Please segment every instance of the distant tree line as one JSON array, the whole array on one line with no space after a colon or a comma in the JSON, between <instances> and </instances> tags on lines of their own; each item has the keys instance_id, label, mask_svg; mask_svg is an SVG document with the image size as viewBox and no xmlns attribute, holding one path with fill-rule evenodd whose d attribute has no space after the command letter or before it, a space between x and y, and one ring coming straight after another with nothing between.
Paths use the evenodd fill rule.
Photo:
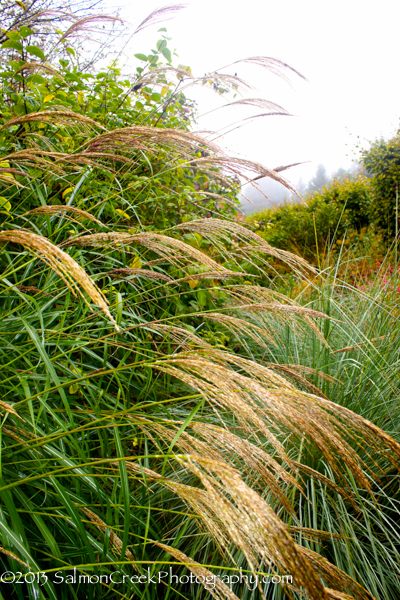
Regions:
<instances>
[{"instance_id":1,"label":"distant tree line","mask_svg":"<svg viewBox=\"0 0 400 600\"><path fill-rule=\"evenodd\" d=\"M321 190L326 186L336 181L353 180L357 178L362 172L362 165L357 163L346 169L341 167L330 176L328 174L325 166L321 162L317 167L315 174L307 184L301 177L295 186L299 195L294 195L280 184L269 178L265 178L254 183L242 187L241 204L242 209L247 215L261 210L286 203L298 202L303 200L304 198Z\"/></svg>"}]
</instances>

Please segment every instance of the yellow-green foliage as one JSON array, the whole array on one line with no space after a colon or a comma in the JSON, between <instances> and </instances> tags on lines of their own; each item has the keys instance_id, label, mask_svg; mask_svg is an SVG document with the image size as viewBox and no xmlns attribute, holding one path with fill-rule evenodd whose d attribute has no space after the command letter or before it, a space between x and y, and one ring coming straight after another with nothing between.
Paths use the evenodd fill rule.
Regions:
<instances>
[{"instance_id":1,"label":"yellow-green foliage","mask_svg":"<svg viewBox=\"0 0 400 600\"><path fill-rule=\"evenodd\" d=\"M381 230L383 235L386 240L390 240L394 238L399 225L396 226L396 215L398 221L398 195L400 180L400 137L399 132L392 139L388 140L379 140L372 144L370 148L363 153L363 162L365 167L372 176L372 182L374 193L370 209L371 219L379 230Z\"/></svg>"},{"instance_id":2,"label":"yellow-green foliage","mask_svg":"<svg viewBox=\"0 0 400 600\"><path fill-rule=\"evenodd\" d=\"M260 235L271 244L280 248L295 250L310 260L314 259L317 253L323 253L333 244L335 239L342 237L351 230L359 231L369 225L368 209L371 199L371 184L365 176L354 180L335 181L320 191L306 197L304 201L299 203L287 203L276 208L269 209L253 214L247 220L256 226Z\"/></svg>"}]
</instances>

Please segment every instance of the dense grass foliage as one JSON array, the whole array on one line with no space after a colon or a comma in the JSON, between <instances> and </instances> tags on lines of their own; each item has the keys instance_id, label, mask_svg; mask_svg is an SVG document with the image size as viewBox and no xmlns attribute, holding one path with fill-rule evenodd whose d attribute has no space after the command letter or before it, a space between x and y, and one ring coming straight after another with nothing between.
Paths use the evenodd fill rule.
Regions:
<instances>
[{"instance_id":1,"label":"dense grass foliage","mask_svg":"<svg viewBox=\"0 0 400 600\"><path fill-rule=\"evenodd\" d=\"M331 317L325 323L323 330L329 349L313 334L295 335L290 327L282 327L278 337L278 349L255 353L255 360L271 365L281 364L282 372L291 373L294 382L299 373L309 373L309 383L315 386L330 399L371 421L399 441L399 333L398 306L400 289L398 269L385 260L367 273L362 259L350 249L335 266L325 269L318 282L305 283L297 288L293 296L301 305L322 311ZM371 482L374 498L379 497L385 508L377 512L371 511L373 503L367 495L357 496L362 506L360 512L344 507L343 500L322 486L309 487L307 497L312 503L312 508L299 498L299 509L303 526L330 530L344 536L346 542L339 542L340 550L333 544L322 544L318 551L348 573L354 573L377 598L395 598L397 594L398 577L395 557L398 551L398 521L399 498L395 472L390 470L375 482ZM306 444L301 450L301 461L321 472L320 455L308 451ZM364 456L372 452L367 444L362 444ZM381 564L382 557L392 563L389 569ZM361 262L361 267L357 275L353 266ZM329 473L329 467L325 464L322 472Z\"/></svg>"},{"instance_id":2,"label":"dense grass foliage","mask_svg":"<svg viewBox=\"0 0 400 600\"><path fill-rule=\"evenodd\" d=\"M398 437L396 290L392 285L385 296L378 287L367 291L342 283L336 270L319 276L302 258L278 248L234 220L236 177L242 169L281 180L279 174L258 165L221 155L215 146L189 131L190 104L179 88L193 79L188 69L173 69L163 38L152 55L140 55L148 69L124 84L116 68L86 79L68 64L25 63L25 33L15 40L17 54L4 68L0 159L2 166L0 308L1 401L0 568L10 579L0 577L0 598L68 599L73 598L226 598L392 599L399 595L399 549L396 525L399 495L395 476L400 456ZM300 293L278 291L270 277L271 261L287 266ZM218 73L214 85L241 84L236 78ZM256 57L265 66L283 67L280 62ZM183 580L164 577L169 568ZM12 581L18 571L26 584Z\"/></svg>"}]
</instances>

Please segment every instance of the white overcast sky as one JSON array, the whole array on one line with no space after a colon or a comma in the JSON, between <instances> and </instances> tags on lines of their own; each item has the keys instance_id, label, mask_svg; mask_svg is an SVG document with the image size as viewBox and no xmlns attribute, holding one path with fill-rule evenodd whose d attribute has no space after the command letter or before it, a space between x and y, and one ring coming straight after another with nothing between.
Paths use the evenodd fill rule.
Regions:
<instances>
[{"instance_id":1,"label":"white overcast sky","mask_svg":"<svg viewBox=\"0 0 400 600\"><path fill-rule=\"evenodd\" d=\"M282 104L294 117L269 117L257 120L219 139L219 143L232 154L260 162L270 167L305 161L311 162L286 174L295 183L301 175L306 181L314 174L318 163L324 163L329 173L341 166L350 166L359 137L364 146L379 136L392 137L399 126L400 106L400 43L399 28L400 4L394 0L338 0L331 2L320 0L244 0L240 2L224 0L188 0L185 8L171 20L149 28L133 37L129 53L149 52L159 37L158 28L165 25L171 38L170 47L179 53L176 63L190 65L195 75L201 75L243 58L260 55L281 59L302 73L309 80L305 82L295 75L291 77L292 87L282 80L260 68L238 65L230 69L257 88L249 92L247 97L261 97ZM222 109L198 121L199 129L218 129L251 114L257 109ZM153 10L164 4L151 0L126 4L120 15L135 26ZM200 114L223 102L205 91L187 96L197 98Z\"/></svg>"}]
</instances>

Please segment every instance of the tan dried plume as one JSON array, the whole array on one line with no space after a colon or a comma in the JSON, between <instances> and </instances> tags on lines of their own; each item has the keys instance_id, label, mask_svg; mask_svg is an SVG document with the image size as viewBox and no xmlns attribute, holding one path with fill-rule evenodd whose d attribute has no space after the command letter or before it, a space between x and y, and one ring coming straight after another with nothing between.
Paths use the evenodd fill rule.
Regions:
<instances>
[{"instance_id":1,"label":"tan dried plume","mask_svg":"<svg viewBox=\"0 0 400 600\"><path fill-rule=\"evenodd\" d=\"M245 175L245 172L256 173L261 176L270 178L280 183L295 194L297 192L290 183L276 172L258 163L244 159L224 156L208 156L196 159L196 165L200 166L209 164L216 167L221 167L232 175L245 177L250 180L249 176Z\"/></svg>"},{"instance_id":2,"label":"tan dried plume","mask_svg":"<svg viewBox=\"0 0 400 600\"><path fill-rule=\"evenodd\" d=\"M265 99L259 98L246 98L238 100L226 104L221 107L218 107L207 112L202 114L201 116L204 116L222 108L233 106L241 105L248 106L253 106L259 108L266 108L264 109L279 111L278 115L279 114L289 114L288 111L281 106L275 103Z\"/></svg>"},{"instance_id":3,"label":"tan dried plume","mask_svg":"<svg viewBox=\"0 0 400 600\"><path fill-rule=\"evenodd\" d=\"M59 43L70 37L75 35L79 35L83 31L89 32L97 30L92 26L98 22L103 23L107 22L110 23L114 23L122 20L116 16L108 15L104 15L98 14L96 15L89 15L82 17L78 18L73 15L68 15L73 17L73 22L71 26L67 29L60 39L58 43Z\"/></svg>"},{"instance_id":4,"label":"tan dried plume","mask_svg":"<svg viewBox=\"0 0 400 600\"><path fill-rule=\"evenodd\" d=\"M194 348L203 348L206 352L210 353L214 352L212 346L189 330L169 323L149 323L148 325L149 329L156 332L165 337L169 340L179 345L183 350L188 351Z\"/></svg>"},{"instance_id":5,"label":"tan dried plume","mask_svg":"<svg viewBox=\"0 0 400 600\"><path fill-rule=\"evenodd\" d=\"M92 311L82 291L83 290L96 305L100 307L103 312L114 325L117 329L116 323L109 310L107 301L104 295L78 263L71 258L68 254L53 244L45 237L21 229L17 230L0 231L0 242L6 243L8 242L20 244L53 269L64 281L71 290L74 295L80 294Z\"/></svg>"},{"instance_id":6,"label":"tan dried plume","mask_svg":"<svg viewBox=\"0 0 400 600\"><path fill-rule=\"evenodd\" d=\"M20 171L14 168L8 167L0 167L0 174L19 175L26 177L31 177L30 175L22 171ZM14 183L13 178L9 178L12 180L9 182Z\"/></svg>"},{"instance_id":7,"label":"tan dried plume","mask_svg":"<svg viewBox=\"0 0 400 600\"><path fill-rule=\"evenodd\" d=\"M254 324L248 319L243 319L233 316L220 313L203 313L202 318L213 321L225 326L229 331L235 335L238 340L242 339L244 335L249 337L258 344L264 346L266 342L267 342L276 346L276 343L270 332L264 328L262 328Z\"/></svg>"},{"instance_id":8,"label":"tan dried plume","mask_svg":"<svg viewBox=\"0 0 400 600\"><path fill-rule=\"evenodd\" d=\"M400 445L372 423L345 408L316 395L297 390L287 380L286 385L279 384L267 371L255 363L213 349L208 358L202 358L197 350L197 355L181 353L155 362L154 367L179 379L201 394L217 411L220 407L232 411L245 431L252 435L258 430L258 435L265 437L285 463L296 470L280 440L288 431L318 448L331 468L337 480L346 486L343 476L343 464L349 469L360 486L371 493L371 485L366 473L376 479L376 469L383 470L389 462L398 469L400 454ZM236 372L226 364L233 361L243 372ZM362 457L353 450L354 441L362 450Z\"/></svg>"},{"instance_id":9,"label":"tan dried plume","mask_svg":"<svg viewBox=\"0 0 400 600\"><path fill-rule=\"evenodd\" d=\"M278 454L289 465L290 460L286 453L283 445L271 430L275 424L275 432L279 429L275 423L264 415L262 416L259 408L249 392L247 385L248 379L228 368L214 363L202 357L182 354L177 354L170 358L154 362L154 368L167 373L182 381L205 397L211 405L217 409L222 408L232 411L246 432L252 433L255 429L269 441Z\"/></svg>"},{"instance_id":10,"label":"tan dried plume","mask_svg":"<svg viewBox=\"0 0 400 600\"><path fill-rule=\"evenodd\" d=\"M328 399L326 395L316 386L307 380L306 378L299 374L298 370L295 368L290 368L290 366L282 364L270 363L266 363L268 367L275 369L292 377L294 380L314 394L322 397Z\"/></svg>"},{"instance_id":11,"label":"tan dried plume","mask_svg":"<svg viewBox=\"0 0 400 600\"><path fill-rule=\"evenodd\" d=\"M161 7L156 9L149 14L140 24L136 29L134 33L136 34L145 28L149 26L154 25L157 23L163 22L174 17L176 13L186 7L186 5L179 4L170 5Z\"/></svg>"},{"instance_id":12,"label":"tan dried plume","mask_svg":"<svg viewBox=\"0 0 400 600\"><path fill-rule=\"evenodd\" d=\"M87 141L82 147L86 152L97 151L103 151L107 152L116 150L133 152L136 149L147 150L156 149L161 146L167 148L173 149L183 154L193 158L193 150L197 147L205 149L210 152L220 152L219 146L205 140L202 136L177 129L169 128L165 129L152 127L138 126L130 126L106 132Z\"/></svg>"},{"instance_id":13,"label":"tan dried plume","mask_svg":"<svg viewBox=\"0 0 400 600\"><path fill-rule=\"evenodd\" d=\"M317 530L317 529L302 527L294 526L290 526L289 529L290 533L301 534L302 537L312 540L326 540L328 541L334 539L347 539L345 535L333 533L329 531Z\"/></svg>"},{"instance_id":14,"label":"tan dried plume","mask_svg":"<svg viewBox=\"0 0 400 600\"><path fill-rule=\"evenodd\" d=\"M229 270L227 269L223 271L209 272L202 272L194 274L189 275L175 280L175 283L181 282L201 280L210 279L220 280L235 277L256 277L255 275L251 275L245 272L235 271Z\"/></svg>"},{"instance_id":15,"label":"tan dried plume","mask_svg":"<svg viewBox=\"0 0 400 600\"><path fill-rule=\"evenodd\" d=\"M204 77L198 78L200 79L196 80L204 85L210 82L212 83L228 85L232 88L237 92L243 93L250 89L254 89L254 86L251 85L246 81L236 75L234 75L227 73L214 72L206 74Z\"/></svg>"},{"instance_id":16,"label":"tan dried plume","mask_svg":"<svg viewBox=\"0 0 400 600\"><path fill-rule=\"evenodd\" d=\"M250 57L236 61L227 66L232 66L241 63L256 65L266 69L272 73L282 78L286 81L290 81L286 73L288 71L295 74L307 82L307 79L298 71L286 63L281 60L275 58L262 56L256 56L254 57Z\"/></svg>"},{"instance_id":17,"label":"tan dried plume","mask_svg":"<svg viewBox=\"0 0 400 600\"><path fill-rule=\"evenodd\" d=\"M134 82L134 86L141 85L143 86L151 84L157 84L165 86L165 79L164 75L171 73L172 74L178 75L183 78L189 78L193 80L194 76L186 70L179 68L174 67L171 65L163 65L165 66L153 68L148 72L144 74L140 77Z\"/></svg>"},{"instance_id":18,"label":"tan dried plume","mask_svg":"<svg viewBox=\"0 0 400 600\"><path fill-rule=\"evenodd\" d=\"M236 470L223 464L196 456L177 457L178 461L199 478L212 499L215 512L224 524L234 544L242 550L253 573L259 569L261 562L276 565L279 571L292 575L294 584L305 589L310 599L315 600L323 600L326 596L324 587L305 556L299 551L286 526L277 516L270 506L253 490L245 484Z\"/></svg>"},{"instance_id":19,"label":"tan dried plume","mask_svg":"<svg viewBox=\"0 0 400 600\"><path fill-rule=\"evenodd\" d=\"M373 338L369 340L367 339L358 343L348 346L339 349L332 352L332 354L340 353L349 351L354 350L358 350L362 349L362 347L366 345L370 345L376 342L383 341L381 340L387 339L387 335L383 335L376 338Z\"/></svg>"},{"instance_id":20,"label":"tan dried plume","mask_svg":"<svg viewBox=\"0 0 400 600\"><path fill-rule=\"evenodd\" d=\"M2 409L8 413L12 414L21 420L24 421L24 419L19 415L18 414L13 407L13 406L1 400L0 401L0 410Z\"/></svg>"},{"instance_id":21,"label":"tan dried plume","mask_svg":"<svg viewBox=\"0 0 400 600\"><path fill-rule=\"evenodd\" d=\"M63 174L63 169L57 164L67 154L50 151L48 151L35 147L31 147L11 153L1 158L2 161L9 161L17 164L21 163L34 166L39 166L45 169L50 169L56 173ZM55 161L48 161L49 157L55 159Z\"/></svg>"},{"instance_id":22,"label":"tan dried plume","mask_svg":"<svg viewBox=\"0 0 400 600\"><path fill-rule=\"evenodd\" d=\"M330 346L311 317L328 318L325 314L306 307L301 307L293 300L284 295L269 289L250 285L238 285L233 288L224 290L225 294L231 298L236 308L241 311L261 314L266 311L280 314L281 319L288 322L293 321L293 317L297 314L302 316L302 320L312 329L321 342L330 350ZM281 309L277 308L281 305Z\"/></svg>"},{"instance_id":23,"label":"tan dried plume","mask_svg":"<svg viewBox=\"0 0 400 600\"><path fill-rule=\"evenodd\" d=\"M85 507L79 506L80 510L87 516L90 522L94 523L98 530L104 534L108 528L110 532L110 541L112 550L114 554L117 558L120 558L123 545L122 541L108 525L94 513ZM127 548L125 551L125 557L132 562L136 561L133 555Z\"/></svg>"},{"instance_id":24,"label":"tan dried plume","mask_svg":"<svg viewBox=\"0 0 400 600\"><path fill-rule=\"evenodd\" d=\"M24 566L28 568L28 570L31 570L31 568L28 564L23 561L14 553L8 550L3 547L0 547L0 553L1 553L13 559Z\"/></svg>"},{"instance_id":25,"label":"tan dried plume","mask_svg":"<svg viewBox=\"0 0 400 600\"><path fill-rule=\"evenodd\" d=\"M261 565L274 567L280 572L291 574L296 588L303 588L310 599L319 600L326 598L345 600L351 598L372 600L372 596L345 573L315 553L295 543L288 528L278 517L269 505L253 490L244 483L238 472L224 461L202 456L193 453L185 455L177 455L173 458L194 474L203 482L204 489L195 488L162 477L156 472L131 462L126 463L129 472L157 482L178 495L194 512L194 517L201 520L217 543L226 549L230 542L243 552L253 573L260 569ZM331 534L310 529L309 534L328 540ZM199 431L208 426L203 424L192 424ZM334 588L324 588L319 577ZM213 439L218 441L217 428ZM299 532L302 528L294 528L293 533ZM349 597L348 590L354 595ZM147 423L143 423L144 431ZM260 588L261 598L263 594Z\"/></svg>"},{"instance_id":26,"label":"tan dried plume","mask_svg":"<svg viewBox=\"0 0 400 600\"><path fill-rule=\"evenodd\" d=\"M34 215L38 214L45 215L49 215L71 213L76 215L87 219L100 225L104 225L98 220L90 213L81 209L72 206L54 205L49 205L47 206L41 206L31 210L21 216L30 215Z\"/></svg>"},{"instance_id":27,"label":"tan dried plume","mask_svg":"<svg viewBox=\"0 0 400 600\"><path fill-rule=\"evenodd\" d=\"M61 244L62 247L73 247L71 246L85 247L89 246L94 247L102 247L108 245L128 244L132 242L134 235L128 233L110 232L105 233L99 233L73 237Z\"/></svg>"},{"instance_id":28,"label":"tan dried plume","mask_svg":"<svg viewBox=\"0 0 400 600\"><path fill-rule=\"evenodd\" d=\"M215 517L215 511L212 505L212 500L205 490L191 486L163 477L154 471L127 460L126 465L128 472L144 477L149 481L156 481L180 497L185 504L192 511L192 515L197 521L199 526L206 530L212 537L222 553L226 554L232 558L229 551L229 540L223 523L218 521ZM114 466L118 466L115 462Z\"/></svg>"},{"instance_id":29,"label":"tan dried plume","mask_svg":"<svg viewBox=\"0 0 400 600\"><path fill-rule=\"evenodd\" d=\"M159 438L164 443L170 444L173 440L175 445L179 448L180 452L185 454L189 453L195 449L199 454L204 455L211 459L218 460L223 460L222 456L215 448L191 435L186 431L181 431L178 438L175 440L176 434L180 429L182 422L165 419L159 422L137 416L133 414L130 418L147 437L150 431L157 433ZM162 444L158 442L156 438L152 436L152 442L162 451Z\"/></svg>"},{"instance_id":30,"label":"tan dried plume","mask_svg":"<svg viewBox=\"0 0 400 600\"><path fill-rule=\"evenodd\" d=\"M339 589L328 589L328 597L334 600L347 600L348 597L351 600L376 600L374 596L359 584L346 573L331 563L319 554L305 547L299 547L300 551L307 559L315 570L328 585ZM350 592L350 596L345 592Z\"/></svg>"},{"instance_id":31,"label":"tan dried plume","mask_svg":"<svg viewBox=\"0 0 400 600\"><path fill-rule=\"evenodd\" d=\"M153 541L153 543L164 550L184 565L195 575L199 582L203 584L205 588L212 596L218 600L240 600L229 587L210 571L177 549L157 541ZM212 585L207 585L207 582L212 582Z\"/></svg>"},{"instance_id":32,"label":"tan dried plume","mask_svg":"<svg viewBox=\"0 0 400 600\"><path fill-rule=\"evenodd\" d=\"M165 274L154 271L138 268L120 268L109 271L104 274L108 275L114 278L142 277L146 279L155 280L160 280L164 281L168 283L175 281L169 277Z\"/></svg>"},{"instance_id":33,"label":"tan dried plume","mask_svg":"<svg viewBox=\"0 0 400 600\"><path fill-rule=\"evenodd\" d=\"M287 305L276 302L261 302L257 303L243 304L239 304L234 308L249 311L263 311L267 310L273 313L280 313L280 312L299 315L325 319L328 318L327 315L319 311L305 307L299 306Z\"/></svg>"},{"instance_id":34,"label":"tan dried plume","mask_svg":"<svg viewBox=\"0 0 400 600\"><path fill-rule=\"evenodd\" d=\"M113 246L139 244L151 250L172 262L178 262L183 259L187 260L189 258L193 259L216 272L224 273L226 269L220 265L210 257L204 253L190 245L178 239L163 235L151 232L147 232L136 234L112 232L108 233L101 233L76 237L66 241L62 245L62 247L77 246L83 247L88 246L104 246L108 244Z\"/></svg>"},{"instance_id":35,"label":"tan dried plume","mask_svg":"<svg viewBox=\"0 0 400 600\"><path fill-rule=\"evenodd\" d=\"M24 185L23 185L17 181L14 177L12 177L8 174L6 174L10 172L10 168L9 170L8 168L6 173L0 173L0 182L1 182L6 185L10 186L14 186L14 185L19 188L24 188Z\"/></svg>"},{"instance_id":36,"label":"tan dried plume","mask_svg":"<svg viewBox=\"0 0 400 600\"><path fill-rule=\"evenodd\" d=\"M294 509L279 484L278 479L284 484L300 488L296 479L265 451L260 447L240 437L223 427L195 422L189 424L190 429L203 438L203 441L185 431L181 431L178 437L175 437L183 423L169 420L165 420L161 423L151 421L147 419L140 419L133 415L132 419L139 428L143 431L144 435L149 436L149 432L156 432L163 441L169 443L173 441L180 453L189 454L195 453L204 458L230 464L235 456L245 463L247 467L255 473L268 488L273 496L289 513L294 514ZM162 453L163 449L155 437L151 436L152 440Z\"/></svg>"},{"instance_id":37,"label":"tan dried plume","mask_svg":"<svg viewBox=\"0 0 400 600\"><path fill-rule=\"evenodd\" d=\"M314 272L315 269L300 257L286 251L275 248L254 232L238 223L215 218L206 218L183 223L176 226L175 229L195 232L206 238L210 243L214 243L218 239L223 243L228 243L235 239L240 246L240 252L245 254L248 250L249 258L256 253L263 253L268 254L285 262L292 268L301 270L303 272Z\"/></svg>"},{"instance_id":38,"label":"tan dried plume","mask_svg":"<svg viewBox=\"0 0 400 600\"><path fill-rule=\"evenodd\" d=\"M300 485L293 476L274 459L258 445L254 444L247 439L242 438L228 430L227 428L209 424L197 422L191 422L189 427L204 439L210 447L219 449L223 454L225 461L231 462L230 456L236 456L246 464L246 472L249 469L259 476L262 482L283 507L287 510L289 514L295 514L295 511L289 500L279 485L278 480L287 485L293 486L300 489ZM215 459L215 457L208 457L200 451L191 437L193 451L194 450L201 456Z\"/></svg>"},{"instance_id":39,"label":"tan dried plume","mask_svg":"<svg viewBox=\"0 0 400 600\"><path fill-rule=\"evenodd\" d=\"M61 74L49 64L37 62L38 61L31 61L25 63L15 71L14 76L22 72L27 71L33 73L40 71L48 73L58 78L63 81L65 81Z\"/></svg>"},{"instance_id":40,"label":"tan dried plume","mask_svg":"<svg viewBox=\"0 0 400 600\"><path fill-rule=\"evenodd\" d=\"M84 125L88 125L105 129L102 125L88 117L64 108L61 110L48 110L36 112L32 112L12 119L0 127L0 131L1 131L12 126L18 125L30 122L53 122L59 124L75 124L77 121Z\"/></svg>"},{"instance_id":41,"label":"tan dried plume","mask_svg":"<svg viewBox=\"0 0 400 600\"><path fill-rule=\"evenodd\" d=\"M6 160L18 164L25 164L29 166L38 166L55 175L60 177L64 175L66 169L70 164L75 170L77 166L97 166L110 171L103 163L99 163L91 158L94 154L99 158L116 161L131 162L121 156L108 153L103 153L100 158L100 153L90 153L85 154L81 153L69 154L53 150L51 145L47 139L42 136L37 136L37 143L35 140L36 134L30 132L29 136L32 146L23 150L17 151L1 158L2 161ZM8 178L7 182L16 185L21 185L13 179ZM40 146L44 143L50 150L45 150ZM18 174L29 177L29 175L22 173Z\"/></svg>"}]
</instances>

